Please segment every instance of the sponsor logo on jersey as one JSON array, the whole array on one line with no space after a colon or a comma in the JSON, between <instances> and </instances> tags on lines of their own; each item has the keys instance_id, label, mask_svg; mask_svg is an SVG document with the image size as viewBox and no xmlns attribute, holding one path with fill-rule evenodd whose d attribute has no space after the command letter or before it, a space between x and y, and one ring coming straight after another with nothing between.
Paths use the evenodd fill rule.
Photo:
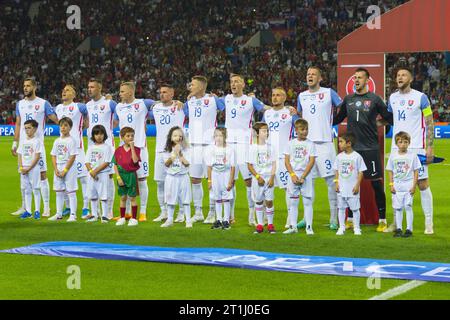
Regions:
<instances>
[{"instance_id":1,"label":"sponsor logo on jersey","mask_svg":"<svg viewBox=\"0 0 450 320\"><path fill-rule=\"evenodd\" d=\"M355 81L355 77L353 74L348 80L346 86L346 94L348 94L355 93L356 91ZM368 91L371 92L375 93L376 91L376 85L372 77L370 77L368 82L367 87Z\"/></svg>"}]
</instances>

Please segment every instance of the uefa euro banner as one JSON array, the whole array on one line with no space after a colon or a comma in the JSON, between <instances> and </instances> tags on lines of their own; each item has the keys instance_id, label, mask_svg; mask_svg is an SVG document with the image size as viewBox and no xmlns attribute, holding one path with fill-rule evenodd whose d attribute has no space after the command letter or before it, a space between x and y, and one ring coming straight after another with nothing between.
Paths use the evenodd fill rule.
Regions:
<instances>
[{"instance_id":1,"label":"uefa euro banner","mask_svg":"<svg viewBox=\"0 0 450 320\"><path fill-rule=\"evenodd\" d=\"M368 83L368 90L378 95L384 100L385 90L384 84L385 82L384 69L385 57L384 53L378 53L376 54L346 54L338 55L338 92L342 99L347 95L355 93L354 73L356 69L361 67L367 69L371 75ZM361 224L378 224L378 211L373 190L370 181L364 179L361 185ZM380 159L382 164L384 164L384 127L378 127L378 140L380 148ZM338 131L338 135L342 135L347 130L347 123L345 121L339 125Z\"/></svg>"}]
</instances>

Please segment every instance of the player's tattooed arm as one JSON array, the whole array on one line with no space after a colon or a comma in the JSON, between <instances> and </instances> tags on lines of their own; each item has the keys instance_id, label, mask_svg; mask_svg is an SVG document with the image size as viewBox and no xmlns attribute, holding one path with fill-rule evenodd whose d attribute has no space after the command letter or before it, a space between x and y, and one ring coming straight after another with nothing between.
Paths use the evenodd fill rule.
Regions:
<instances>
[{"instance_id":1,"label":"player's tattooed arm","mask_svg":"<svg viewBox=\"0 0 450 320\"><path fill-rule=\"evenodd\" d=\"M433 155L434 143L434 123L432 115L430 115L425 117L426 128L426 147L427 163L431 163L433 161L434 153Z\"/></svg>"}]
</instances>

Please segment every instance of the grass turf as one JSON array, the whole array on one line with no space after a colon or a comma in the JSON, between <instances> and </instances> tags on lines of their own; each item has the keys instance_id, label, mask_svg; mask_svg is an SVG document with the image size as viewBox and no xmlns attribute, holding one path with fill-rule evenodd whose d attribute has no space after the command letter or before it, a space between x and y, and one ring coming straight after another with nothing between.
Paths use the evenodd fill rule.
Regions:
<instances>
[{"instance_id":1,"label":"grass turf","mask_svg":"<svg viewBox=\"0 0 450 320\"><path fill-rule=\"evenodd\" d=\"M237 182L238 200L236 206L237 223L228 231L210 230L210 226L196 223L192 230L185 229L184 225L176 224L173 228L163 229L155 222L142 223L136 228L118 228L113 225L87 224L81 220L73 224L62 222L53 223L45 219L21 221L16 217L9 215L20 203L19 178L15 169L17 160L10 155L11 138L0 139L0 174L4 182L0 187L2 213L0 215L0 249L12 248L41 242L61 240L68 241L83 241L175 247L214 247L235 248L295 254L442 262L450 262L450 223L447 217L450 205L450 196L446 190L449 168L444 163L430 166L431 185L434 197L435 235L427 236L423 234L424 222L418 191L415 198L414 236L409 239L394 239L391 234L380 234L375 231L375 226L363 226L363 237L356 237L349 233L340 238L323 226L328 221L329 215L326 186L323 180L317 180L314 221L316 235L308 238L304 233L288 236L281 234L286 218L286 210L283 191L275 190L275 224L279 232L274 235L267 234L252 235L253 229L247 225L247 205L245 188L242 179ZM0 254L2 269L0 276L0 299L219 299L366 299L407 281L381 279L381 290L368 290L366 278L299 274L279 272L175 264L64 258ZM447 299L450 295L450 285L445 283L428 283L396 298L401 299ZM71 265L78 265L81 271L81 290L68 290L66 284L68 276L67 267ZM149 221L159 213L156 196L156 184L149 178L150 193L148 207ZM450 159L450 140L436 140L436 154L445 158ZM150 164L153 163L154 138L149 138ZM390 194L387 192L388 220L392 220ZM54 139L46 138L47 156ZM52 214L55 209L55 194L51 192ZM53 173L50 164L48 173L51 182ZM386 151L391 147L388 139ZM79 192L79 209L82 204ZM205 198L204 209L208 205Z\"/></svg>"}]
</instances>

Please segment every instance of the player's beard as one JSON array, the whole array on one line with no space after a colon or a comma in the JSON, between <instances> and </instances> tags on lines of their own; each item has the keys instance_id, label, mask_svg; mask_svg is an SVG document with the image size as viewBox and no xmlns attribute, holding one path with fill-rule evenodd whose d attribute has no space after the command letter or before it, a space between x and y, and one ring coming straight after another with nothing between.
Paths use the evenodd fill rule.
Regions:
<instances>
[{"instance_id":1,"label":"player's beard","mask_svg":"<svg viewBox=\"0 0 450 320\"><path fill-rule=\"evenodd\" d=\"M24 93L24 96L27 98L29 98L33 96L33 92L31 91L27 93Z\"/></svg>"},{"instance_id":2,"label":"player's beard","mask_svg":"<svg viewBox=\"0 0 450 320\"><path fill-rule=\"evenodd\" d=\"M403 83L402 85L398 85L398 89L402 91L403 91L408 87L409 83L405 83L407 82Z\"/></svg>"}]
</instances>

